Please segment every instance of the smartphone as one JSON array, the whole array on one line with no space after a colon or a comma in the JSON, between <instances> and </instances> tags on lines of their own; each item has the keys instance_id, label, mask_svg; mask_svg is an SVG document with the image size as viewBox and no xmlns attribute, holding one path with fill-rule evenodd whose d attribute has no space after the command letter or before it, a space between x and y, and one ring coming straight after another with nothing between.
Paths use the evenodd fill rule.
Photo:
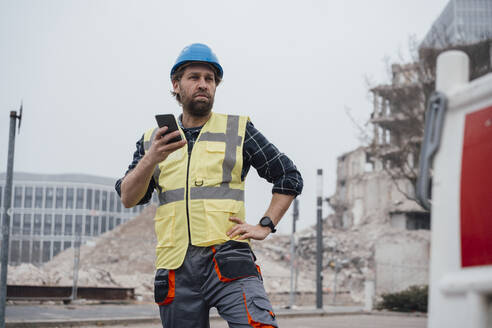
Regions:
<instances>
[{"instance_id":1,"label":"smartphone","mask_svg":"<svg viewBox=\"0 0 492 328\"><path fill-rule=\"evenodd\" d=\"M159 129L167 125L168 129L165 134L178 130L178 126L177 125L176 120L173 114L160 114L162 115L157 115L155 116ZM182 140L181 135L178 135L170 140L169 143L177 142L181 140Z\"/></svg>"}]
</instances>

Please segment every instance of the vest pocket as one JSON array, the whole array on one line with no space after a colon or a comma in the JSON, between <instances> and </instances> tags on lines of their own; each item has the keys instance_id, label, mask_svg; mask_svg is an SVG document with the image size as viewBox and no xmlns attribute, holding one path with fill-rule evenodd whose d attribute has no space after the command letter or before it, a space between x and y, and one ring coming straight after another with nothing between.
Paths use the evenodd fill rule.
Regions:
<instances>
[{"instance_id":1,"label":"vest pocket","mask_svg":"<svg viewBox=\"0 0 492 328\"><path fill-rule=\"evenodd\" d=\"M208 241L223 241L231 239L226 234L228 230L232 228L236 223L229 221L229 218L236 215L240 210L240 203L236 201L232 200L227 200L205 200L204 205L206 213L208 230Z\"/></svg>"},{"instance_id":2,"label":"vest pocket","mask_svg":"<svg viewBox=\"0 0 492 328\"><path fill-rule=\"evenodd\" d=\"M174 204L169 204L161 206L157 209L156 215L154 219L155 230L157 238L157 247L171 247L175 246L175 222L176 218L175 213L175 208Z\"/></svg>"},{"instance_id":3,"label":"vest pocket","mask_svg":"<svg viewBox=\"0 0 492 328\"><path fill-rule=\"evenodd\" d=\"M213 180L218 180L222 181L223 172L222 171L223 162L225 159L225 152L226 146L225 142L207 141L206 144L206 158L204 158L204 164L205 162L207 167L206 172L207 179Z\"/></svg>"}]
</instances>

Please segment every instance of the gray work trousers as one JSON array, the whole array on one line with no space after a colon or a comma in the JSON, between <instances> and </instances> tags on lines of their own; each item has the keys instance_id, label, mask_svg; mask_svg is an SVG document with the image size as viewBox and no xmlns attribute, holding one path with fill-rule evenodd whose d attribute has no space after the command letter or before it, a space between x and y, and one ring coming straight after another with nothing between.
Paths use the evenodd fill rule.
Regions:
<instances>
[{"instance_id":1,"label":"gray work trousers","mask_svg":"<svg viewBox=\"0 0 492 328\"><path fill-rule=\"evenodd\" d=\"M216 307L220 316L228 322L230 328L259 327L278 327L271 305L265 292L259 268L254 264L254 256L248 244L234 241L229 241L223 244L209 247L189 246L182 266L175 270L158 269L155 278L154 290L155 300L159 307L161 320L164 328L210 328L209 311L211 307Z\"/></svg>"}]
</instances>

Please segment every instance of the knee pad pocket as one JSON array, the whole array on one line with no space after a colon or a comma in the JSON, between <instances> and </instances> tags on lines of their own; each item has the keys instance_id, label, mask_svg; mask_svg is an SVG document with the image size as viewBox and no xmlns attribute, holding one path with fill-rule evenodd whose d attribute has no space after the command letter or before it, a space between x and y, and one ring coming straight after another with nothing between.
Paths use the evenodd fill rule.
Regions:
<instances>
[{"instance_id":1,"label":"knee pad pocket","mask_svg":"<svg viewBox=\"0 0 492 328\"><path fill-rule=\"evenodd\" d=\"M243 297L247 315L248 319L248 323L254 327L264 327L268 328L270 327L274 328L278 326L277 325L272 307L263 289L258 286L245 284L247 285L243 285Z\"/></svg>"}]
</instances>

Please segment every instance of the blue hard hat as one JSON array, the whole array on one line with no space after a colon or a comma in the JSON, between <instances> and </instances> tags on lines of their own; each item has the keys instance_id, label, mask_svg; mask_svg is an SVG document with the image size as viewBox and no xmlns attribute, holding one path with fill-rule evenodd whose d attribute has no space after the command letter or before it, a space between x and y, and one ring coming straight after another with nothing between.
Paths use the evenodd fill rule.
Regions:
<instances>
[{"instance_id":1,"label":"blue hard hat","mask_svg":"<svg viewBox=\"0 0 492 328\"><path fill-rule=\"evenodd\" d=\"M204 44L198 43L194 43L184 48L179 55L174 65L171 70L170 76L172 76L180 66L188 62L204 62L212 64L217 70L217 74L221 79L223 76L223 70L216 55L212 52L211 48Z\"/></svg>"}]
</instances>

